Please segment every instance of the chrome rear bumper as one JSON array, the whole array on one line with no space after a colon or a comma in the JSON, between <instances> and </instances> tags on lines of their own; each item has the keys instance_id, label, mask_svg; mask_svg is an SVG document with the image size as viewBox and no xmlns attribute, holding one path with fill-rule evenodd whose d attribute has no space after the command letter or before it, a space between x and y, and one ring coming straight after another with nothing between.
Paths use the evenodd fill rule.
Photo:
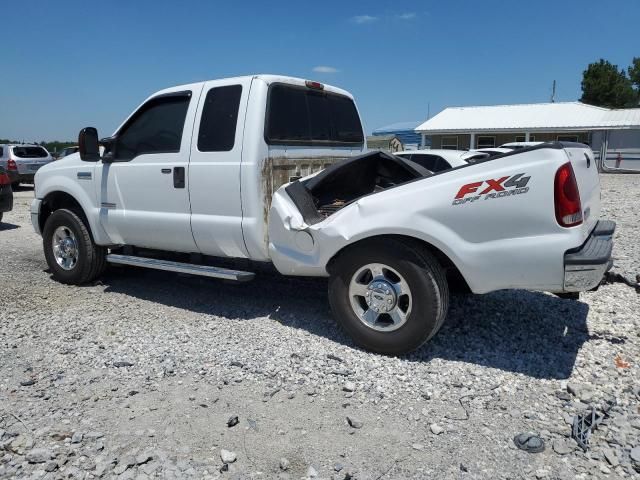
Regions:
<instances>
[{"instance_id":1,"label":"chrome rear bumper","mask_svg":"<svg viewBox=\"0 0 640 480\"><path fill-rule=\"evenodd\" d=\"M564 258L564 292L577 292L591 290L599 285L604 275L613 266L611 257L613 244L613 236L616 226L615 222L606 220L597 222L598 223L586 241L581 247L566 252Z\"/></svg>"}]
</instances>

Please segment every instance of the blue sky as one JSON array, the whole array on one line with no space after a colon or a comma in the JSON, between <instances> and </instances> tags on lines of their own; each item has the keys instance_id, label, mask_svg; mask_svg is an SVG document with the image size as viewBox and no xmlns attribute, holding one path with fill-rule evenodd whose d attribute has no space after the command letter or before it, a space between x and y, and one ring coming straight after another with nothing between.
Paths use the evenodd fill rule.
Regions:
<instances>
[{"instance_id":1,"label":"blue sky","mask_svg":"<svg viewBox=\"0 0 640 480\"><path fill-rule=\"evenodd\" d=\"M323 1L222 2L206 1L61 1L37 0L5 3L0 44L0 136L30 141L75 139L80 128L91 124L107 136L136 105L152 92L175 84L253 73L277 73L315 79L345 88L355 94L367 132L390 123L426 119L429 104L432 116L446 106L538 102L549 101L552 80L558 80L557 101L578 100L582 72L588 63L603 57L625 68L640 51L638 29L640 2L635 0L564 0L527 2L490 0L482 1Z\"/></svg>"}]
</instances>

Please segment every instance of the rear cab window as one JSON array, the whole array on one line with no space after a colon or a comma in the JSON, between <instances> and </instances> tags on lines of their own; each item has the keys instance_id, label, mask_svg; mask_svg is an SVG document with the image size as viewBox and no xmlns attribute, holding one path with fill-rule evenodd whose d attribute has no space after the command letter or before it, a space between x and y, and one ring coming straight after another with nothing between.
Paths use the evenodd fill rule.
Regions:
<instances>
[{"instance_id":1,"label":"rear cab window","mask_svg":"<svg viewBox=\"0 0 640 480\"><path fill-rule=\"evenodd\" d=\"M12 148L13 156L20 158L44 158L48 157L48 153L44 148L37 146L18 146Z\"/></svg>"},{"instance_id":2,"label":"rear cab window","mask_svg":"<svg viewBox=\"0 0 640 480\"><path fill-rule=\"evenodd\" d=\"M270 85L265 128L265 141L271 145L338 146L362 146L364 142L364 135L358 112L352 99L340 94L293 85L277 83Z\"/></svg>"}]
</instances>

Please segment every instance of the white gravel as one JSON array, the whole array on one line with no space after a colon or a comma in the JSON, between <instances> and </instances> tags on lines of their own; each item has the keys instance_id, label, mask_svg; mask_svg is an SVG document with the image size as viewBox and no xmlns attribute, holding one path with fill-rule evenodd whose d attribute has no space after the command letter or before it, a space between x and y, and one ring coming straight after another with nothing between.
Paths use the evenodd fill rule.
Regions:
<instances>
[{"instance_id":1,"label":"white gravel","mask_svg":"<svg viewBox=\"0 0 640 480\"><path fill-rule=\"evenodd\" d=\"M515 290L453 298L447 324L428 345L406 358L390 358L357 350L332 321L327 304L325 280L289 279L262 272L254 282L243 285L131 268L111 268L99 283L81 288L56 284L46 271L40 237L34 234L29 221L30 188L17 192L14 211L6 214L0 237L0 478L299 478L314 474L319 478L487 478L639 478L640 414L640 295L623 284L606 285L574 302L546 294ZM631 277L640 272L639 175L603 175L603 217L617 221L615 270ZM569 437L571 416L612 397L618 400L609 420L592 435L590 451L583 453ZM546 441L545 452L531 455L514 447L513 436L531 430ZM220 460L223 450L235 457L234 462ZM226 426L233 414L239 416L239 425Z\"/></svg>"}]
</instances>

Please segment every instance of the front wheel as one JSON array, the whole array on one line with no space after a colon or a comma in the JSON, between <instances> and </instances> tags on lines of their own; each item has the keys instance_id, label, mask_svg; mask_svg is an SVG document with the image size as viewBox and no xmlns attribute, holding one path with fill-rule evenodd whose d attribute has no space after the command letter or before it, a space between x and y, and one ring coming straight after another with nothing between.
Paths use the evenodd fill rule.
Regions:
<instances>
[{"instance_id":1,"label":"front wheel","mask_svg":"<svg viewBox=\"0 0 640 480\"><path fill-rule=\"evenodd\" d=\"M95 245L88 228L82 218L73 210L61 209L53 212L46 221L43 232L43 244L46 261L55 279L63 283L79 285L89 282L101 274L105 267L106 257L105 248Z\"/></svg>"},{"instance_id":2,"label":"front wheel","mask_svg":"<svg viewBox=\"0 0 640 480\"><path fill-rule=\"evenodd\" d=\"M332 311L337 321L359 346L375 352L393 355L405 354L419 347L435 335L446 318L449 293L444 270L436 259L425 249L418 244L405 240L384 238L370 241L362 245L355 246L342 253L332 265L329 283L329 300Z\"/></svg>"}]
</instances>

